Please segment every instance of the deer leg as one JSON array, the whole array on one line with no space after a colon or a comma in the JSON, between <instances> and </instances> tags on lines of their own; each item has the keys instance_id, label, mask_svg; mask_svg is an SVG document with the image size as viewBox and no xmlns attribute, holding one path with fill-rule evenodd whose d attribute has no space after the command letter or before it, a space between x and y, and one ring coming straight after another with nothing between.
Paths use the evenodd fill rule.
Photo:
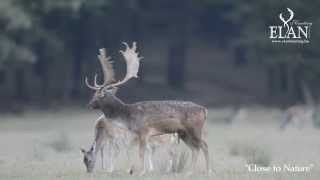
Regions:
<instances>
[{"instance_id":1,"label":"deer leg","mask_svg":"<svg viewBox=\"0 0 320 180\"><path fill-rule=\"evenodd\" d=\"M174 158L176 155L176 153L174 153L173 147L170 147L169 151L168 149L169 159L169 164L166 171L168 172L166 173L172 172L170 171L174 171Z\"/></svg>"},{"instance_id":2,"label":"deer leg","mask_svg":"<svg viewBox=\"0 0 320 180\"><path fill-rule=\"evenodd\" d=\"M113 155L114 145L112 141L109 141L108 144L108 172L111 172L109 173L113 172L114 167L113 162Z\"/></svg>"},{"instance_id":3,"label":"deer leg","mask_svg":"<svg viewBox=\"0 0 320 180\"><path fill-rule=\"evenodd\" d=\"M107 169L109 172L110 166L110 151L111 145L110 147L110 143L108 140L107 145L107 149L106 147L107 155L107 159L106 157L107 161Z\"/></svg>"},{"instance_id":4,"label":"deer leg","mask_svg":"<svg viewBox=\"0 0 320 180\"><path fill-rule=\"evenodd\" d=\"M147 153L148 157L147 155L148 159L148 169L149 171L153 171L154 170L153 161L152 156L153 158L153 153L154 153L153 149L150 145L150 144L147 145L148 155Z\"/></svg>"},{"instance_id":5,"label":"deer leg","mask_svg":"<svg viewBox=\"0 0 320 180\"><path fill-rule=\"evenodd\" d=\"M103 145L100 150L101 157L101 161L102 169L105 169L104 158L104 145Z\"/></svg>"},{"instance_id":6,"label":"deer leg","mask_svg":"<svg viewBox=\"0 0 320 180\"><path fill-rule=\"evenodd\" d=\"M283 119L280 125L280 130L284 130L287 126L292 120L292 117L288 115L287 114L284 120Z\"/></svg>"},{"instance_id":7,"label":"deer leg","mask_svg":"<svg viewBox=\"0 0 320 180\"><path fill-rule=\"evenodd\" d=\"M110 160L110 172L113 172L114 170L114 157L116 153L116 148L114 142L112 142L112 147L111 151L110 155L111 153Z\"/></svg>"},{"instance_id":8,"label":"deer leg","mask_svg":"<svg viewBox=\"0 0 320 180\"><path fill-rule=\"evenodd\" d=\"M195 169L197 160L198 159L199 149L200 148L192 147L191 146L192 155L191 170L185 174L187 175L185 176L189 176L193 174L194 174Z\"/></svg>"},{"instance_id":9,"label":"deer leg","mask_svg":"<svg viewBox=\"0 0 320 180\"><path fill-rule=\"evenodd\" d=\"M133 161L131 160L130 153L131 148L129 146L126 150L127 162L129 162L129 165L127 171L129 174L133 174L133 168L134 164L133 166Z\"/></svg>"},{"instance_id":10,"label":"deer leg","mask_svg":"<svg viewBox=\"0 0 320 180\"><path fill-rule=\"evenodd\" d=\"M200 144L199 140L201 140L194 134L190 134L182 133L183 132L179 133L179 136L191 150L192 151L192 155L191 170L187 175L191 175L195 169L195 167L198 157L199 150ZM190 132L192 132L191 130Z\"/></svg>"},{"instance_id":11,"label":"deer leg","mask_svg":"<svg viewBox=\"0 0 320 180\"><path fill-rule=\"evenodd\" d=\"M138 142L138 137L136 137L131 141L130 141L128 145L127 144L128 148L126 150L127 161L130 162L128 167L128 171L126 171L130 174L133 174L134 163L131 159L130 152L133 148L135 151L135 147L140 144L138 144L139 140Z\"/></svg>"},{"instance_id":12,"label":"deer leg","mask_svg":"<svg viewBox=\"0 0 320 180\"><path fill-rule=\"evenodd\" d=\"M210 160L209 157L208 145L207 144L204 140L201 140L201 142L200 147L204 155L206 163L206 167L207 173L211 173L210 170L211 172L209 161Z\"/></svg>"},{"instance_id":13,"label":"deer leg","mask_svg":"<svg viewBox=\"0 0 320 180\"><path fill-rule=\"evenodd\" d=\"M130 174L131 174L132 170L131 157L130 159L129 153L130 155L129 150L130 152L130 147L127 147L125 153L126 151L126 157L127 161L129 164L127 172Z\"/></svg>"},{"instance_id":14,"label":"deer leg","mask_svg":"<svg viewBox=\"0 0 320 180\"><path fill-rule=\"evenodd\" d=\"M192 171L195 170L196 165L198 157L199 151L199 149L194 147L192 149L192 162L191 167Z\"/></svg>"},{"instance_id":15,"label":"deer leg","mask_svg":"<svg viewBox=\"0 0 320 180\"><path fill-rule=\"evenodd\" d=\"M139 139L139 155L141 164L142 170L140 174L141 176L145 174L146 170L145 156L146 146L146 137L144 136L140 136Z\"/></svg>"}]
</instances>

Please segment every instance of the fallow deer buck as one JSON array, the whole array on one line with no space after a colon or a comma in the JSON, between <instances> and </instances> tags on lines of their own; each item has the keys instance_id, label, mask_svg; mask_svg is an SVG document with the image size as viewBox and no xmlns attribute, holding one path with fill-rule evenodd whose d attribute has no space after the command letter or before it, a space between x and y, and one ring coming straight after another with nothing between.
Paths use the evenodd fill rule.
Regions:
<instances>
[{"instance_id":1,"label":"fallow deer buck","mask_svg":"<svg viewBox=\"0 0 320 180\"><path fill-rule=\"evenodd\" d=\"M108 154L107 155L108 159L107 164L108 168L108 172L114 172L114 158L118 157L119 153L121 149L125 149L128 162L130 162L129 150L134 146L137 145L137 137L126 129L121 128L115 125L102 115L95 122L94 133L94 140L89 150L81 149L81 151L84 155L83 159L87 172L91 173L94 170L98 154L100 151L101 158L102 168L105 169L104 160L104 149L106 149ZM168 170L172 169L173 163L173 157L172 157L175 153L172 147L178 143L176 136L172 135L164 135L151 138L150 142L147 147L148 153L148 169L153 170L154 168L152 155L153 157L154 150L165 145L169 145L166 150L168 151L169 159L169 163ZM128 172L132 171L131 166Z\"/></svg>"},{"instance_id":2,"label":"fallow deer buck","mask_svg":"<svg viewBox=\"0 0 320 180\"><path fill-rule=\"evenodd\" d=\"M118 88L132 78L137 78L140 61L143 58L138 55L136 43L134 42L131 49L127 43L123 43L126 47L125 51L120 51L124 58L127 66L126 70L126 74L123 80L116 82L114 80L114 72L110 57L107 57L105 49L100 49L100 53L98 57L102 66L104 77L104 83L98 86L97 79L97 75L95 75L94 84L93 86L88 83L88 79L86 78L86 85L96 91L89 103L89 107L96 109L100 109L109 120L126 128L137 135L139 143L139 155L140 159L143 164L143 168L140 175L143 175L146 171L146 167L144 162L146 147L150 137L165 134L177 133L179 138L183 140L187 146L192 150L192 162L191 166L193 171L198 155L200 149L203 151L206 163L206 169L209 173L209 158L208 145L202 138L202 131L207 115L207 109L204 107L191 102L170 100L172 101L144 101L131 104L125 103L115 95Z\"/></svg>"}]
</instances>

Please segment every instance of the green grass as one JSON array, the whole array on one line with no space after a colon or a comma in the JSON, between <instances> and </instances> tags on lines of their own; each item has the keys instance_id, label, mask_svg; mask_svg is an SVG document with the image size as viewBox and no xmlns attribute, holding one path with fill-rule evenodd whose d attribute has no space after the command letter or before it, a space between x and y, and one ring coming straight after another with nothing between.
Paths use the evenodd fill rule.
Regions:
<instances>
[{"instance_id":1,"label":"green grass","mask_svg":"<svg viewBox=\"0 0 320 180\"><path fill-rule=\"evenodd\" d=\"M93 122L100 115L96 112L76 109L57 112L28 112L24 115L18 117L10 115L1 116L0 123L0 179L8 180L17 179L21 180L80 179L105 179L109 178L123 180L148 179L162 180L181 179L209 179L226 180L255 179L268 180L277 179L300 180L320 180L320 130L314 129L299 129L289 128L284 132L280 132L278 128L278 111L261 108L248 109L247 118L241 122L235 122L231 125L215 122L216 114L222 115L216 110L211 110L206 129L205 139L208 141L210 153L210 162L215 173L209 177L203 173L205 168L202 153L199 158L194 175L186 176L190 170L190 153L183 143L178 147L182 152L186 152L183 162L185 166L180 170L175 170L179 173L165 173L161 171L166 165L166 154L159 152L155 157L156 166L157 170L142 177L130 175L126 173L128 163L121 155L116 164L116 173L110 174L100 168L100 161L97 162L97 171L93 174L87 174L82 163L81 147L88 148L93 138ZM291 173L287 172L269 173L248 172L245 166L249 163L266 166L289 164L303 166L315 164L310 173ZM137 161L135 149L131 153L135 162Z\"/></svg>"}]
</instances>

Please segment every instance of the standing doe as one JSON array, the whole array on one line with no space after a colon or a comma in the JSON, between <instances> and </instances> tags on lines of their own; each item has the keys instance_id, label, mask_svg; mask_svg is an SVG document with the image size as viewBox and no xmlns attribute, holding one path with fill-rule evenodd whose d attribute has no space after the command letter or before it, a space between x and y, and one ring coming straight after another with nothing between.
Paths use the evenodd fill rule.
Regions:
<instances>
[{"instance_id":1,"label":"standing doe","mask_svg":"<svg viewBox=\"0 0 320 180\"><path fill-rule=\"evenodd\" d=\"M96 121L94 129L94 140L89 150L81 149L82 154L83 152L84 158L83 156L83 161L86 167L87 172L91 173L94 169L96 162L98 153L100 152L101 156L101 161L103 170L105 168L104 161L104 149L106 146L107 150L107 155L108 159L107 163L108 169L109 172L113 172L114 168L114 158L119 152L120 145L121 146L128 142L123 141L126 140L131 137L128 133L128 131L117 127L113 125L102 115Z\"/></svg>"},{"instance_id":2,"label":"standing doe","mask_svg":"<svg viewBox=\"0 0 320 180\"><path fill-rule=\"evenodd\" d=\"M104 160L104 150L106 146L108 162L108 172L114 172L114 158L118 157L119 153L121 149L125 149L128 162L130 162L130 157L129 152L131 148L137 144L137 137L132 133L125 129L118 127L111 122L103 115L96 120L94 131L94 140L89 150L80 149L84 156L83 161L86 167L87 172L91 173L94 169L96 162L98 153L100 152L101 158L102 168L105 169ZM161 135L163 136L152 137L147 147L148 152L148 156L147 162L149 170L154 170L154 165L152 157L155 149L169 145L166 150L168 151L168 155L170 156L168 170L172 169L173 163L174 147L178 142L176 136L172 135ZM132 166L129 167L129 172L132 172Z\"/></svg>"},{"instance_id":3,"label":"standing doe","mask_svg":"<svg viewBox=\"0 0 320 180\"><path fill-rule=\"evenodd\" d=\"M177 133L179 138L183 140L187 146L192 150L192 162L191 166L193 171L200 149L204 152L206 163L206 169L209 173L209 155L207 143L202 138L202 131L207 115L207 109L204 107L191 102L181 101L144 101L131 104L125 103L115 95L118 88L132 78L137 78L140 60L137 50L136 43L134 42L131 49L127 43L123 43L126 47L125 51L120 51L126 61L127 71L123 80L116 82L114 80L114 72L113 67L110 61L110 57L107 57L105 49L100 49L100 53L98 57L102 66L104 77L104 82L100 85L97 84L97 75L95 75L94 84L93 86L88 83L88 79L86 77L86 85L96 91L89 103L89 107L96 109L100 109L109 120L126 128L137 135L139 146L139 155L140 159L143 164L142 175L146 172L145 155L146 148L150 137L165 134Z\"/></svg>"}]
</instances>

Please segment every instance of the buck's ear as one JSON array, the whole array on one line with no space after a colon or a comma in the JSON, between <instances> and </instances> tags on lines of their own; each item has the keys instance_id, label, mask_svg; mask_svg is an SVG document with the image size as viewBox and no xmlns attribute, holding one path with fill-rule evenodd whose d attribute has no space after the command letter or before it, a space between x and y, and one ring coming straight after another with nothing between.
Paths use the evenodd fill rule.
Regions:
<instances>
[{"instance_id":1,"label":"buck's ear","mask_svg":"<svg viewBox=\"0 0 320 180\"><path fill-rule=\"evenodd\" d=\"M105 91L103 90L101 92L100 91L98 95L101 99L102 98L105 96Z\"/></svg>"},{"instance_id":2,"label":"buck's ear","mask_svg":"<svg viewBox=\"0 0 320 180\"><path fill-rule=\"evenodd\" d=\"M118 89L119 88L115 87L111 89L110 88L109 92L114 95L117 93Z\"/></svg>"},{"instance_id":3,"label":"buck's ear","mask_svg":"<svg viewBox=\"0 0 320 180\"><path fill-rule=\"evenodd\" d=\"M90 152L94 152L96 148L96 143L95 141L90 149Z\"/></svg>"}]
</instances>

